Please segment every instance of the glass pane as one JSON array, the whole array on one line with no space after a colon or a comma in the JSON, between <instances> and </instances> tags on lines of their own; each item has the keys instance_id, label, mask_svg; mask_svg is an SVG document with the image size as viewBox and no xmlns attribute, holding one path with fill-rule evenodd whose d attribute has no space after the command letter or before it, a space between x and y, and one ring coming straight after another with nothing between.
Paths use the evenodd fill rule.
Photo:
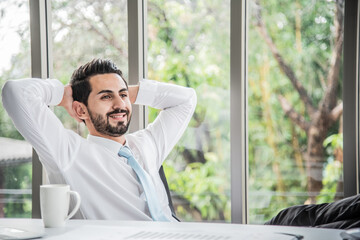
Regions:
<instances>
[{"instance_id":1,"label":"glass pane","mask_svg":"<svg viewBox=\"0 0 360 240\"><path fill-rule=\"evenodd\" d=\"M230 221L230 95L230 1L217 0L213 1L200 0L195 1L148 0L148 78L164 82L168 82L193 88L197 91L198 101L197 107L188 128L180 141L165 161L165 169L177 215L183 221ZM149 122L153 121L158 112L150 108L149 115Z\"/></svg>"},{"instance_id":2,"label":"glass pane","mask_svg":"<svg viewBox=\"0 0 360 240\"><path fill-rule=\"evenodd\" d=\"M4 109L1 101L0 108L0 217L31 217L31 188L32 178L31 174L32 168L31 160L32 156L32 148L30 144L25 141L15 128L11 120ZM0 51L1 55L0 62L0 90L7 80L30 77L31 64L30 53L30 32L29 9L28 0L17 0L15 1L0 1Z\"/></svg>"},{"instance_id":3,"label":"glass pane","mask_svg":"<svg viewBox=\"0 0 360 240\"><path fill-rule=\"evenodd\" d=\"M102 1L86 0L82 1L60 0L52 0L52 24L54 77L67 84L74 70L81 65L95 58L107 58L112 60L122 71L126 80L128 75L127 26L127 0L110 0ZM63 108L55 108L55 113L61 120L66 127L78 131L80 135L87 136L87 130L84 124L78 125L67 113Z\"/></svg>"},{"instance_id":4,"label":"glass pane","mask_svg":"<svg viewBox=\"0 0 360 240\"><path fill-rule=\"evenodd\" d=\"M337 1L312 1L308 0L286 1L267 1L262 0L250 2L248 58L248 90L249 172L249 215L251 223L262 223L274 216L283 208L294 205L329 202L343 197L342 154L342 95L342 47L343 5L337 5Z\"/></svg>"}]
</instances>

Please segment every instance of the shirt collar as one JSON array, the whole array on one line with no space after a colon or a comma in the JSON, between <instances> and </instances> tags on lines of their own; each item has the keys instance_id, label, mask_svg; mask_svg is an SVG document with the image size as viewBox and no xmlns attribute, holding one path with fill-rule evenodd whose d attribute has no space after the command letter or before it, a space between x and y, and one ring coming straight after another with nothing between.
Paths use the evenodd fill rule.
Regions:
<instances>
[{"instance_id":1,"label":"shirt collar","mask_svg":"<svg viewBox=\"0 0 360 240\"><path fill-rule=\"evenodd\" d=\"M117 154L119 151L122 146L123 148L123 145L122 144L110 139L105 138L91 135L89 134L87 138L89 140L87 141L93 142L100 145ZM127 146L127 143L125 143L125 146Z\"/></svg>"}]
</instances>

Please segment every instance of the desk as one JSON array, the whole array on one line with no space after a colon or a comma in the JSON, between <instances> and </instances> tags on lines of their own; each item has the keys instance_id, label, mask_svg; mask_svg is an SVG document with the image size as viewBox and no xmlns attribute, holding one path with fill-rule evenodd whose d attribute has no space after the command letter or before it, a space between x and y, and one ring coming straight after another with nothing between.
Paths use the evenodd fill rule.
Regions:
<instances>
[{"instance_id":1,"label":"desk","mask_svg":"<svg viewBox=\"0 0 360 240\"><path fill-rule=\"evenodd\" d=\"M303 236L305 240L311 239L318 240L330 240L341 239L340 234L341 230L295 227L274 226L233 224L219 223L196 223L182 222L178 223L174 222L153 222L131 221L115 221L93 220L71 220L67 222L65 227L59 228L44 228L41 219L8 219L4 218L0 220L0 226L13 227L41 232L45 234L42 239L57 240L61 239L68 240L76 239L77 240L86 239L90 240L95 239L103 240L112 239L177 239L210 239L214 240L249 239L270 239L279 240L284 239L288 240L298 238L282 234L285 233L299 235Z\"/></svg>"}]
</instances>

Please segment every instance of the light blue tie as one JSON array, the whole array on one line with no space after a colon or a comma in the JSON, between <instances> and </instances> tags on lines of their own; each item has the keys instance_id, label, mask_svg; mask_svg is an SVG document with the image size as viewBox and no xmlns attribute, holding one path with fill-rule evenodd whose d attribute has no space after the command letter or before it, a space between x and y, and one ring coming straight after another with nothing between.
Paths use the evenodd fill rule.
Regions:
<instances>
[{"instance_id":1,"label":"light blue tie","mask_svg":"<svg viewBox=\"0 0 360 240\"><path fill-rule=\"evenodd\" d=\"M123 146L120 150L118 154L119 156L124 157L128 159L128 163L132 168L134 170L138 177L138 179L142 185L147 201L149 210L153 220L156 221L169 221L169 220L164 214L161 208L159 200L158 200L156 191L154 186L151 180L149 175L146 173L135 159L131 151L127 146Z\"/></svg>"}]
</instances>

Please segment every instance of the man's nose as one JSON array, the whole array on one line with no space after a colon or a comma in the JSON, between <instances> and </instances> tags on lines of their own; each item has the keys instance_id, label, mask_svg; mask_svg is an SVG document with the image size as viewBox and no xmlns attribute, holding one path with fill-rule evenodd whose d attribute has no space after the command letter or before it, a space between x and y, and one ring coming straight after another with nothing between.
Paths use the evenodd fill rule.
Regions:
<instances>
[{"instance_id":1,"label":"man's nose","mask_svg":"<svg viewBox=\"0 0 360 240\"><path fill-rule=\"evenodd\" d=\"M125 108L126 105L124 100L119 96L118 96L114 98L113 104L113 108L115 109L119 108L121 109Z\"/></svg>"}]
</instances>

